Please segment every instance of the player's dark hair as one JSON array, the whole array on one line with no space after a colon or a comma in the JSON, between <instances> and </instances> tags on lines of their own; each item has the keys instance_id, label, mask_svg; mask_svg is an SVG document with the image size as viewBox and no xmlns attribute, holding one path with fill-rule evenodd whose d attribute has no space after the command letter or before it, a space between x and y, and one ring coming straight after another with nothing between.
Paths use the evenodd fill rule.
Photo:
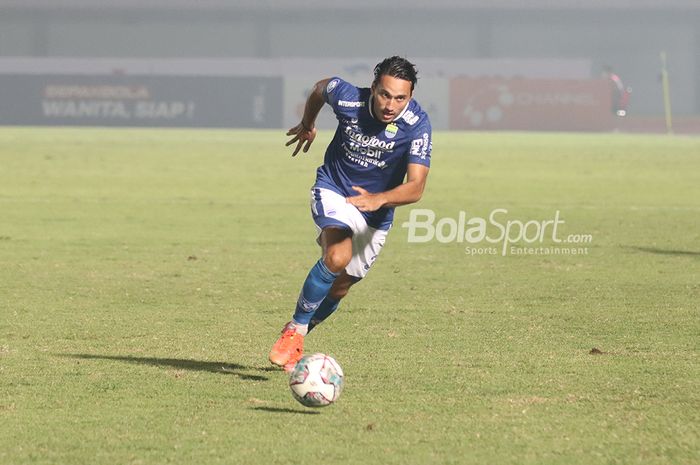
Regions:
<instances>
[{"instance_id":1,"label":"player's dark hair","mask_svg":"<svg viewBox=\"0 0 700 465\"><path fill-rule=\"evenodd\" d=\"M417 71L414 64L413 64L406 59L398 56L394 56L387 58L375 66L374 71L374 78L373 85L377 84L381 76L387 75L399 79L405 80L411 82L411 91L412 93L417 82Z\"/></svg>"}]
</instances>

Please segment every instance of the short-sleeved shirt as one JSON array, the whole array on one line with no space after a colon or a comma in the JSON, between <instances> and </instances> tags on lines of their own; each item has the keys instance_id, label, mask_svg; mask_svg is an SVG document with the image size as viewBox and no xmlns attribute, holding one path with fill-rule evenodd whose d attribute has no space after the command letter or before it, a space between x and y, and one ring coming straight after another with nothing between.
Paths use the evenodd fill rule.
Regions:
<instances>
[{"instance_id":1,"label":"short-sleeved shirt","mask_svg":"<svg viewBox=\"0 0 700 465\"><path fill-rule=\"evenodd\" d=\"M376 119L372 113L372 99L370 88L359 88L337 77L330 80L323 92L324 99L332 108L338 121L336 132L326 151L323 165L318 168L316 186L332 190L346 197L359 195L351 186L359 186L371 193L383 192L394 188L403 183L409 162L430 166L432 144L431 139L431 126L427 115L413 98L401 113L390 123L384 123ZM387 230L392 226L394 207L384 207L374 212L362 212L370 227Z\"/></svg>"}]
</instances>

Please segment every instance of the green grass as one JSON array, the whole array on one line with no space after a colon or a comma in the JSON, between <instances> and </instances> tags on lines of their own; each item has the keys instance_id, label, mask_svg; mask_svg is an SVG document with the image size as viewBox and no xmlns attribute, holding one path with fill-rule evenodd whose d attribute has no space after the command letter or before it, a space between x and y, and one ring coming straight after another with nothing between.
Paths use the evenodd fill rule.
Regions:
<instances>
[{"instance_id":1,"label":"green grass","mask_svg":"<svg viewBox=\"0 0 700 465\"><path fill-rule=\"evenodd\" d=\"M561 233L592 234L586 256L467 256L462 243L409 244L404 223L412 207L401 207L384 252L366 280L355 287L336 315L307 339L307 351L331 352L346 370L346 389L337 404L322 410L307 410L291 398L284 373L268 368L266 353L289 317L303 279L318 255L307 196L330 133L320 134L310 154L290 159L283 132L2 128L0 132L0 463L5 464L480 464L696 464L700 451L700 370L698 362L700 282L700 138L650 136L492 133L435 133L433 166L420 208L432 208L440 216L487 216L494 208L507 208L510 220L551 219L557 209L566 222Z\"/></svg>"}]
</instances>

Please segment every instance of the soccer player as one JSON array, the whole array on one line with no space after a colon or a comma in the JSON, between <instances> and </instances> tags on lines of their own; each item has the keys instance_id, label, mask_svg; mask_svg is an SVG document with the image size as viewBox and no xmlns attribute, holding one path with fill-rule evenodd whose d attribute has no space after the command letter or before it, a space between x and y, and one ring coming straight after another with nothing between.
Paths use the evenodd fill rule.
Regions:
<instances>
[{"instance_id":1,"label":"soccer player","mask_svg":"<svg viewBox=\"0 0 700 465\"><path fill-rule=\"evenodd\" d=\"M431 126L427 115L412 97L417 78L415 66L404 58L394 56L384 60L374 68L374 79L370 88L359 88L337 77L322 80L316 83L306 102L302 121L286 133L292 137L285 146L297 143L291 156L296 156L300 149L307 152L316 135L315 120L325 102L331 106L338 121L336 132L325 153L324 162L317 170L316 182L311 190L311 212L319 234L317 240L322 250L322 257L314 264L304 282L291 321L285 325L279 338L270 351L269 360L289 372L303 355L303 341L308 332L331 315L352 286L365 276L380 252L392 223L395 207L416 202L421 198L429 169L431 153Z\"/></svg>"}]
</instances>

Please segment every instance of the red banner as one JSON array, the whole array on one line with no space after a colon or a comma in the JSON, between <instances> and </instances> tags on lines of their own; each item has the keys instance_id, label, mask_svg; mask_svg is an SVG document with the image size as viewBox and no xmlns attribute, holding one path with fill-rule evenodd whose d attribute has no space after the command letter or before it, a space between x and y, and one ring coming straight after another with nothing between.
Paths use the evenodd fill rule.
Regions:
<instances>
[{"instance_id":1,"label":"red banner","mask_svg":"<svg viewBox=\"0 0 700 465\"><path fill-rule=\"evenodd\" d=\"M607 131L613 128L614 119L611 110L611 92L608 81L602 80L575 80L504 78L455 78L450 81L450 129L498 130L588 131Z\"/></svg>"}]
</instances>

